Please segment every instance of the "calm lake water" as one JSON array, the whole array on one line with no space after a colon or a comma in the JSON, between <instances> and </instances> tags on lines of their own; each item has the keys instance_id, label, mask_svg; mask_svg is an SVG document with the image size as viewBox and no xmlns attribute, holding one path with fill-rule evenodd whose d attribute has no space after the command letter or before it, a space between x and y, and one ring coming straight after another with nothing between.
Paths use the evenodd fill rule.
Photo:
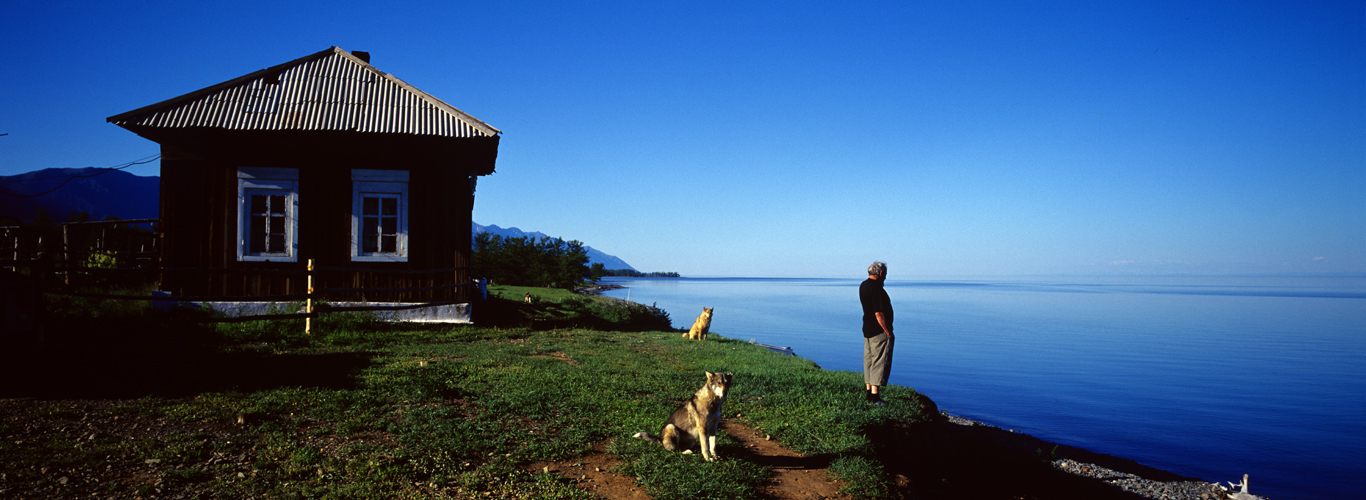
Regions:
<instances>
[{"instance_id":1,"label":"calm lake water","mask_svg":"<svg viewBox=\"0 0 1366 500\"><path fill-rule=\"evenodd\" d=\"M1223 483L1250 474L1251 492L1278 500L1363 497L1366 476L1366 277L1127 278L1034 278L987 280L889 280L886 287L896 310L897 343L890 384L912 387L932 397L944 411L1056 442L1129 459L1177 473ZM668 310L676 328L688 328L704 306L715 308L711 330L724 337L784 346L830 370L862 371L858 279L669 278L610 278L603 281L628 287L605 294Z\"/></svg>"}]
</instances>

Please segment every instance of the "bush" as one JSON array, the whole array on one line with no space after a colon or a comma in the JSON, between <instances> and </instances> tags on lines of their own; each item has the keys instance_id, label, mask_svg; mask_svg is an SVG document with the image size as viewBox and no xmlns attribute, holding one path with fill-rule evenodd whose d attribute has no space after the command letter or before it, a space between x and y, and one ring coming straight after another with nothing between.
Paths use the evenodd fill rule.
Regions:
<instances>
[{"instance_id":1,"label":"bush","mask_svg":"<svg viewBox=\"0 0 1366 500\"><path fill-rule=\"evenodd\" d=\"M671 320L667 312L655 306L646 306L628 301L609 298L602 300L596 300L589 303L588 310L592 315L599 318L621 330L639 331L658 330L668 330L672 328Z\"/></svg>"},{"instance_id":2,"label":"bush","mask_svg":"<svg viewBox=\"0 0 1366 500\"><path fill-rule=\"evenodd\" d=\"M543 287L569 289L586 282L595 282L602 277L603 270L601 264L588 265L587 251L581 242L545 237L538 240L527 237L505 238L487 233L480 233L475 237L472 247L472 266L474 276L485 278L501 285Z\"/></svg>"},{"instance_id":3,"label":"bush","mask_svg":"<svg viewBox=\"0 0 1366 500\"><path fill-rule=\"evenodd\" d=\"M490 287L490 298L476 307L476 323L483 325L512 326L522 326L540 329L566 327L596 328L613 331L635 331L668 330L672 329L670 315L660 308L608 297L582 295L565 290L530 287L517 287L498 285ZM533 297L532 304L524 303L524 297L529 294Z\"/></svg>"}]
</instances>

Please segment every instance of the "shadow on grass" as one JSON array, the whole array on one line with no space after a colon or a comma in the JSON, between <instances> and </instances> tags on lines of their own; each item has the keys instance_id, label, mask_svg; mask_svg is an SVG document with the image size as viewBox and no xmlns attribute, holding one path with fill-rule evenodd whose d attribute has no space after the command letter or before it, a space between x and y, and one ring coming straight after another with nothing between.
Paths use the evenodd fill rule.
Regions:
<instances>
[{"instance_id":1,"label":"shadow on grass","mask_svg":"<svg viewBox=\"0 0 1366 500\"><path fill-rule=\"evenodd\" d=\"M0 359L0 397L79 398L133 398L147 396L180 397L208 392L249 391L279 387L304 387L353 388L356 384L356 375L371 363L371 352L310 355L220 352L222 338L211 328L200 324L141 316L96 319L86 318L56 320L51 322L40 338L6 339Z\"/></svg>"}]
</instances>

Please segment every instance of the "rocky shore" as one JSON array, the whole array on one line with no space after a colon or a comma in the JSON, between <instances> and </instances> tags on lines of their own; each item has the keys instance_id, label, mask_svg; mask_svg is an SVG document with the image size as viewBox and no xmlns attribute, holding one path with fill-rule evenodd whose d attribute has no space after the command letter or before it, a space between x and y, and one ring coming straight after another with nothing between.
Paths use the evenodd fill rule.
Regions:
<instances>
[{"instance_id":1,"label":"rocky shore","mask_svg":"<svg viewBox=\"0 0 1366 500\"><path fill-rule=\"evenodd\" d=\"M1185 477L1137 463L1131 460L1095 453L1078 448L1051 443L1023 434L941 412L954 432L971 433L998 442L1007 449L1022 452L1033 450L1034 454L1051 461L1053 469L1078 477L1098 481L1117 489L1121 497L1161 500L1268 500L1263 497L1241 492L1236 489L1194 478Z\"/></svg>"},{"instance_id":2,"label":"rocky shore","mask_svg":"<svg viewBox=\"0 0 1366 500\"><path fill-rule=\"evenodd\" d=\"M581 294L597 295L604 291L626 288L620 285L610 284L593 284L595 285L577 288L574 291Z\"/></svg>"}]
</instances>

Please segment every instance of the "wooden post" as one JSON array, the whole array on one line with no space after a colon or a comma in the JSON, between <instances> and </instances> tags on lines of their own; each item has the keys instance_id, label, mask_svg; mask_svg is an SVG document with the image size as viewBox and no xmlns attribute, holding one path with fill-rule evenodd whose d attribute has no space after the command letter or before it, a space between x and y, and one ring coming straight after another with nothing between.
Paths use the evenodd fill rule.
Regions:
<instances>
[{"instance_id":1,"label":"wooden post","mask_svg":"<svg viewBox=\"0 0 1366 500\"><path fill-rule=\"evenodd\" d=\"M63 223L62 227L63 247L62 246L63 252L64 269L68 269L64 274L64 284L69 285L71 284L70 279L70 274L69 270L70 266L70 251L68 229L69 225Z\"/></svg>"},{"instance_id":2,"label":"wooden post","mask_svg":"<svg viewBox=\"0 0 1366 500\"><path fill-rule=\"evenodd\" d=\"M314 313L312 296L314 292L313 281L313 276L312 272L314 269L313 259L307 259L307 269L309 272L307 275L307 285L306 312L310 316L305 318L305 333L311 335L312 314Z\"/></svg>"}]
</instances>

